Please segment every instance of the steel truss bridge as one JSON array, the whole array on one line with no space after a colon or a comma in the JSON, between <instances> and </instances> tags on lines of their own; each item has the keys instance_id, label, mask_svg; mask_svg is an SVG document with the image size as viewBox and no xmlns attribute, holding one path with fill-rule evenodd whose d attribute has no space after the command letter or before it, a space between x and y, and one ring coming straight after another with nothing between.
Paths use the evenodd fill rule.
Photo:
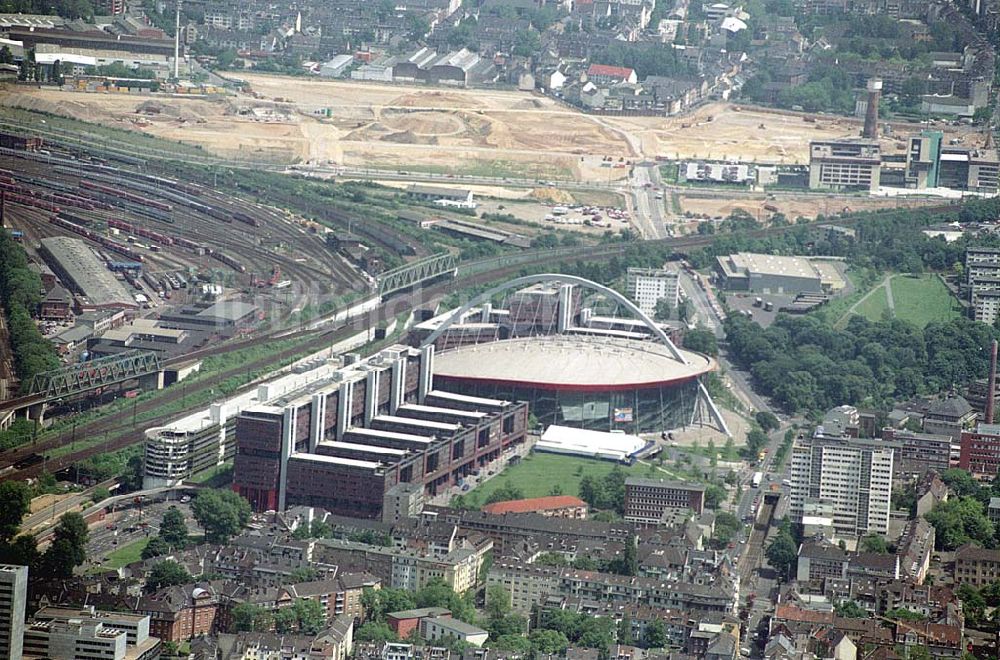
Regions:
<instances>
[{"instance_id":1,"label":"steel truss bridge","mask_svg":"<svg viewBox=\"0 0 1000 660\"><path fill-rule=\"evenodd\" d=\"M412 287L422 282L447 274L457 276L457 261L455 255L448 252L433 255L380 274L377 279L378 295L384 297L395 292Z\"/></svg>"}]
</instances>

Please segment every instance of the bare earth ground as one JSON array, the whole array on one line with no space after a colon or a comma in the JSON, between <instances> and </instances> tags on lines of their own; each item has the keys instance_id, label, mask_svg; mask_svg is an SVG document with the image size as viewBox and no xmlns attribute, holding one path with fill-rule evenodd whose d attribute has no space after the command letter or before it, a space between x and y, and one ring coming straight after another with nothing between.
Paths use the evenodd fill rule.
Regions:
<instances>
[{"instance_id":1,"label":"bare earth ground","mask_svg":"<svg viewBox=\"0 0 1000 660\"><path fill-rule=\"evenodd\" d=\"M763 219L770 216L771 212L762 207L766 204L774 207L792 221L798 216L813 217L819 213L826 215L839 213L846 210L855 211L902 207L913 208L925 205L940 205L942 200L935 198L875 198L845 195L794 195L786 194L769 197L762 195L744 196L736 198L725 198L725 192L714 193L712 197L707 196L711 191L695 195L681 194L679 200L681 211L712 218L726 217L739 208Z\"/></svg>"},{"instance_id":2,"label":"bare earth ground","mask_svg":"<svg viewBox=\"0 0 1000 660\"><path fill-rule=\"evenodd\" d=\"M227 158L322 163L356 167L395 168L411 172L460 173L496 177L569 178L611 184L626 178L628 167L601 167L605 157L620 162L646 158L722 158L773 163L807 163L809 139L857 136L861 123L854 119L811 115L815 123L804 122L804 114L753 110L719 102L705 105L688 115L675 117L602 117L582 114L537 94L509 91L450 89L273 76L249 73L241 74L255 94L211 99L74 92L16 86L0 94L0 104L36 109L197 144ZM972 128L943 126L947 138L966 137ZM900 143L890 138L882 142L886 153L901 152ZM896 131L915 132L920 125L899 126ZM968 138L964 144L978 144L978 138Z\"/></svg>"}]
</instances>

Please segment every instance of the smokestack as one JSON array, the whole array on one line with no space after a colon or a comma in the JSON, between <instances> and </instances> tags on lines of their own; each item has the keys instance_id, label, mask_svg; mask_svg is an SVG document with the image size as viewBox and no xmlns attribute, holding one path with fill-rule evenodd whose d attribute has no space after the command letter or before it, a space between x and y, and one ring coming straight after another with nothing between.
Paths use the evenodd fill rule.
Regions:
<instances>
[{"instance_id":1,"label":"smokestack","mask_svg":"<svg viewBox=\"0 0 1000 660\"><path fill-rule=\"evenodd\" d=\"M863 137L867 139L878 139L878 113L882 82L880 79L869 79L867 83L868 98L863 133Z\"/></svg>"},{"instance_id":2,"label":"smokestack","mask_svg":"<svg viewBox=\"0 0 1000 660\"><path fill-rule=\"evenodd\" d=\"M996 383L998 348L998 341L994 340L991 346L991 356L989 374L987 385L987 394L984 418L985 423L990 424L994 422L995 389Z\"/></svg>"},{"instance_id":3,"label":"smokestack","mask_svg":"<svg viewBox=\"0 0 1000 660\"><path fill-rule=\"evenodd\" d=\"M174 65L174 79L179 81L179 54L180 50L179 46L180 34L180 20L181 0L177 0L176 6L175 29L175 42Z\"/></svg>"}]
</instances>

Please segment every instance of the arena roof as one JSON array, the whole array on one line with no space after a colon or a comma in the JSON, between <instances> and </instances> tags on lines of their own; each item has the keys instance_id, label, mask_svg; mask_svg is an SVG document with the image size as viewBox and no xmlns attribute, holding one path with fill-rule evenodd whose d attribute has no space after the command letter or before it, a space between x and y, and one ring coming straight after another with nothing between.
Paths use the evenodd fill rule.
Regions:
<instances>
[{"instance_id":1,"label":"arena roof","mask_svg":"<svg viewBox=\"0 0 1000 660\"><path fill-rule=\"evenodd\" d=\"M435 377L531 385L548 389L580 390L584 389L617 390L666 384L688 380L715 369L715 362L704 355L680 350L688 364L683 364L674 358L667 346L653 341L635 341L603 337L597 338L582 336L549 336L505 340L462 347L437 353L435 357Z\"/></svg>"}]
</instances>

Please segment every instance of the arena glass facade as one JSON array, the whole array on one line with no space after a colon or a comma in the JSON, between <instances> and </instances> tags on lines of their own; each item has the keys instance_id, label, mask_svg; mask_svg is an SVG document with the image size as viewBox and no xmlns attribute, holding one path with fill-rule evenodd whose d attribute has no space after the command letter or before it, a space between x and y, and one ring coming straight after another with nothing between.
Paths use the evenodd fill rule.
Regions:
<instances>
[{"instance_id":1,"label":"arena glass facade","mask_svg":"<svg viewBox=\"0 0 1000 660\"><path fill-rule=\"evenodd\" d=\"M562 387L552 388L534 384L482 381L472 379L443 376L439 374L435 376L435 387L450 392L497 399L529 401L529 409L543 427L554 424L599 431L621 430L627 433L657 433L690 425L698 402L699 391L697 378L638 387L606 389L591 387L577 389Z\"/></svg>"}]
</instances>

